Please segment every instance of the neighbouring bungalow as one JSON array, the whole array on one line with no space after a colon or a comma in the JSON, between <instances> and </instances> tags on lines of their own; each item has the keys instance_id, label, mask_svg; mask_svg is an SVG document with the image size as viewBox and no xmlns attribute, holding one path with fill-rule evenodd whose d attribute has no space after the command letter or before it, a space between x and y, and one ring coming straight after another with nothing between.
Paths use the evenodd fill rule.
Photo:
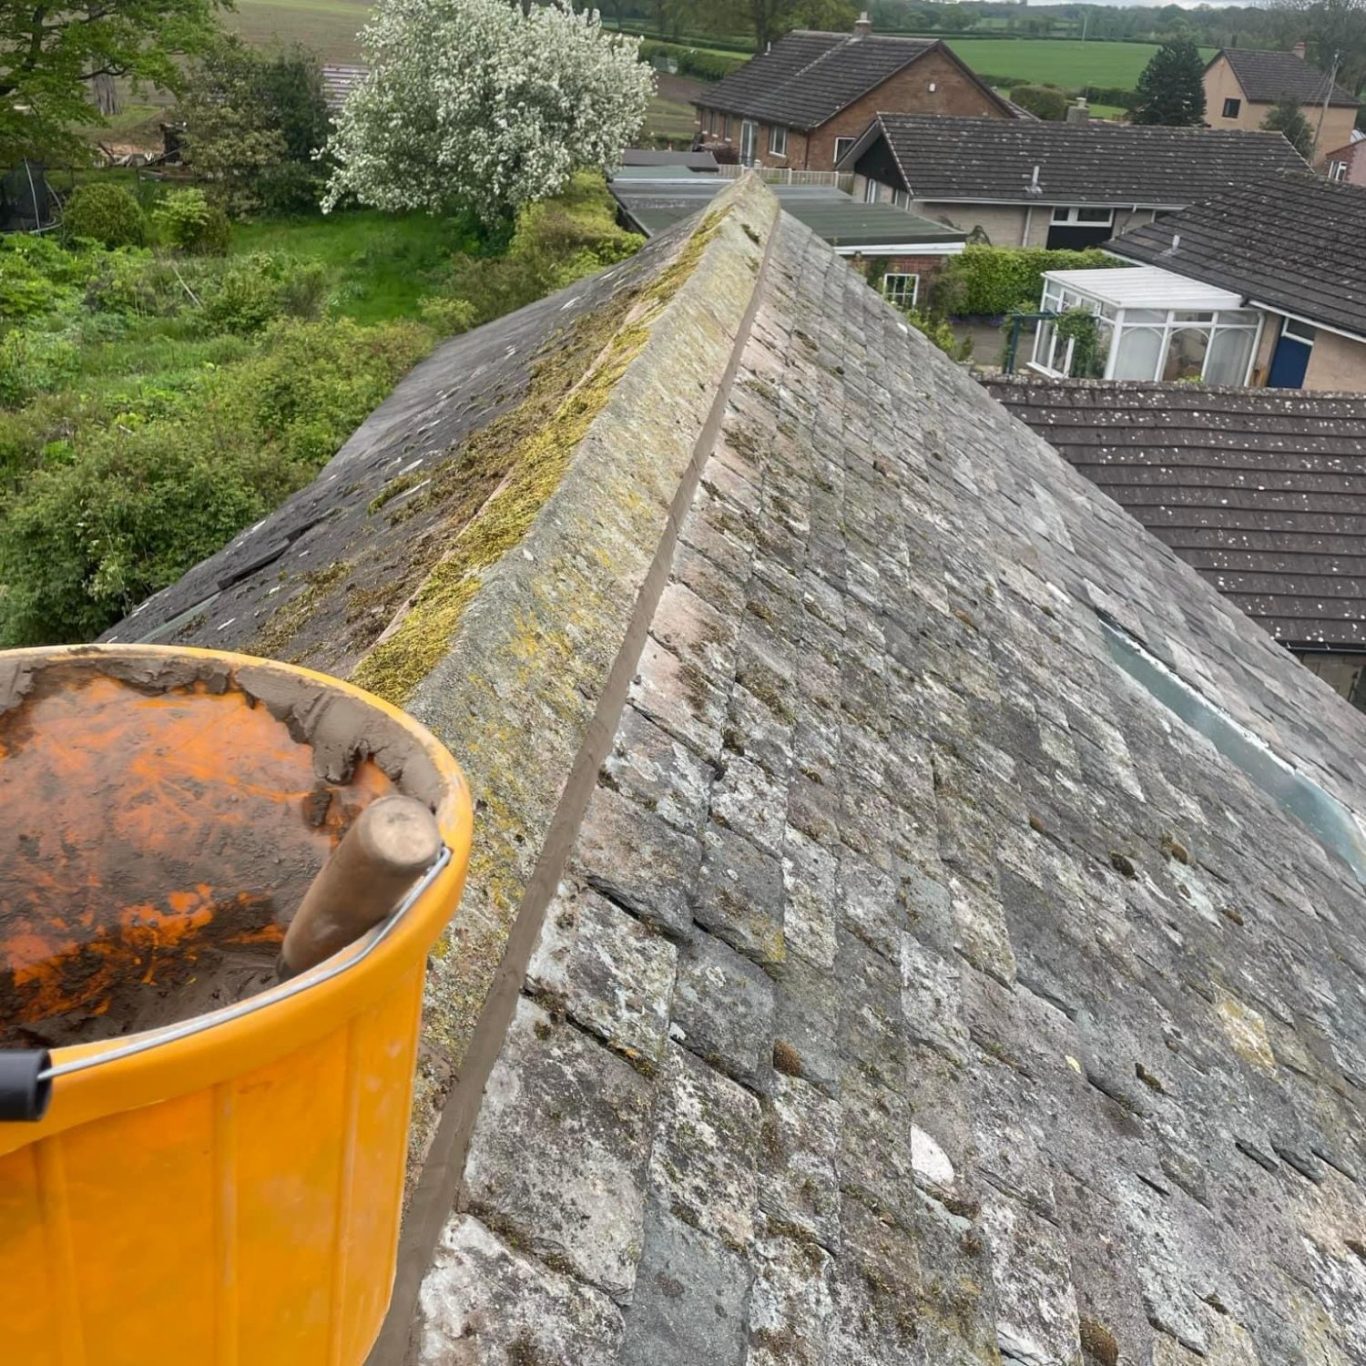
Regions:
<instances>
[{"instance_id":1,"label":"neighbouring bungalow","mask_svg":"<svg viewBox=\"0 0 1366 1366\"><path fill-rule=\"evenodd\" d=\"M1206 121L1211 128L1225 130L1257 130L1280 101L1293 100L1315 134L1315 165L1322 163L1326 151L1347 144L1361 101L1329 79L1328 75L1305 61L1305 44L1301 42L1291 52L1233 48L1221 49L1204 70Z\"/></svg>"},{"instance_id":2,"label":"neighbouring bungalow","mask_svg":"<svg viewBox=\"0 0 1366 1366\"><path fill-rule=\"evenodd\" d=\"M1213 133L1207 130L1114 124L927 117L881 111L840 160L839 169L853 174L854 197L896 205L986 237L992 245L1073 248L1097 245L1118 234L1231 187L1257 183L1288 171L1305 171L1305 164L1280 134Z\"/></svg>"},{"instance_id":3,"label":"neighbouring bungalow","mask_svg":"<svg viewBox=\"0 0 1366 1366\"><path fill-rule=\"evenodd\" d=\"M950 227L911 215L885 204L866 204L831 185L780 184L770 186L785 211L807 226L858 269L893 303L909 309L923 300L930 278L946 259L963 251L967 234ZM676 164L624 165L609 182L623 225L650 238L704 209L732 181L723 175L692 171Z\"/></svg>"},{"instance_id":4,"label":"neighbouring bungalow","mask_svg":"<svg viewBox=\"0 0 1366 1366\"><path fill-rule=\"evenodd\" d=\"M1257 337L1245 377L1228 381L1259 386L1366 392L1366 191L1350 185L1332 184L1306 175L1283 178L1230 191L1116 239L1106 248L1119 257L1163 271L1168 283L1150 296L1154 320L1173 339L1188 323L1203 328L1210 320L1190 319L1182 312L1191 283L1226 293L1231 302L1219 305L1256 321ZM1167 367L1143 374L1126 364L1113 378L1176 378ZM1103 298L1129 271L1113 270L1090 291ZM1161 366L1161 344L1154 331L1144 339Z\"/></svg>"},{"instance_id":5,"label":"neighbouring bungalow","mask_svg":"<svg viewBox=\"0 0 1366 1366\"><path fill-rule=\"evenodd\" d=\"M1326 153L1323 162L1324 173L1329 180L1338 183L1344 182L1360 186L1366 186L1366 133L1354 128L1347 143Z\"/></svg>"},{"instance_id":6,"label":"neighbouring bungalow","mask_svg":"<svg viewBox=\"0 0 1366 1366\"><path fill-rule=\"evenodd\" d=\"M807 171L830 171L879 110L1016 120L1023 113L980 80L946 45L935 39L873 36L866 13L849 34L796 30L716 84L706 88L694 102L698 112L699 137L705 146L722 150L743 164Z\"/></svg>"},{"instance_id":7,"label":"neighbouring bungalow","mask_svg":"<svg viewBox=\"0 0 1366 1366\"><path fill-rule=\"evenodd\" d=\"M1366 710L1366 395L1199 387L1165 383L1103 383L1085 380L989 376L983 381L995 397L1287 649L1359 709Z\"/></svg>"}]
</instances>

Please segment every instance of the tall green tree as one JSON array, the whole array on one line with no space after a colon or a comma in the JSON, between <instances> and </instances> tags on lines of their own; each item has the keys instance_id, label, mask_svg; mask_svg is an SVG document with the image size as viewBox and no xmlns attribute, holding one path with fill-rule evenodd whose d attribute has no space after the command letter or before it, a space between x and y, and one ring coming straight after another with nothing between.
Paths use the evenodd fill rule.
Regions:
<instances>
[{"instance_id":1,"label":"tall green tree","mask_svg":"<svg viewBox=\"0 0 1366 1366\"><path fill-rule=\"evenodd\" d=\"M1180 126L1198 126L1204 122L1205 104L1203 81L1204 63L1194 43L1188 38L1177 38L1163 44L1150 60L1141 75L1136 87L1136 103L1131 120L1137 124Z\"/></svg>"},{"instance_id":2,"label":"tall green tree","mask_svg":"<svg viewBox=\"0 0 1366 1366\"><path fill-rule=\"evenodd\" d=\"M1288 45L1301 40L1306 43L1308 60L1327 73L1337 68L1339 83L1350 89L1357 89L1366 77L1366 0L1271 0L1282 40Z\"/></svg>"},{"instance_id":3,"label":"tall green tree","mask_svg":"<svg viewBox=\"0 0 1366 1366\"><path fill-rule=\"evenodd\" d=\"M98 76L129 77L136 83L178 91L184 80L179 58L204 50L216 33L216 11L231 0L59 0L0 0L0 158L10 159L22 155L54 155L74 149L76 141L69 131L70 124L92 122L98 115L89 99L89 83Z\"/></svg>"},{"instance_id":4,"label":"tall green tree","mask_svg":"<svg viewBox=\"0 0 1366 1366\"><path fill-rule=\"evenodd\" d=\"M1263 130L1282 133L1300 155L1307 161L1311 159L1314 150L1315 132L1305 117L1298 103L1293 100L1282 100L1270 111L1261 125Z\"/></svg>"}]
</instances>

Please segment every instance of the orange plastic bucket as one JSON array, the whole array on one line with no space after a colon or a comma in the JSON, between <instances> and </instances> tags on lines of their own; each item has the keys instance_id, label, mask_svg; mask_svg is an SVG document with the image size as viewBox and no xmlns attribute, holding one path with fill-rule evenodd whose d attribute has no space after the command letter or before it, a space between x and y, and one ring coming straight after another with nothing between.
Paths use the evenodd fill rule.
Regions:
<instances>
[{"instance_id":1,"label":"orange plastic bucket","mask_svg":"<svg viewBox=\"0 0 1366 1366\"><path fill-rule=\"evenodd\" d=\"M50 1049L50 1105L37 1122L0 1122L0 1358L17 1366L361 1363L375 1338L389 1299L395 1260L426 955L459 900L471 839L471 799L456 762L419 724L377 699L326 676L246 657L150 647L90 647L0 654L0 1028L5 1048ZM421 798L435 812L447 850L394 915L356 944L286 983L262 975L303 892L355 814L378 795L395 790Z\"/></svg>"}]
</instances>

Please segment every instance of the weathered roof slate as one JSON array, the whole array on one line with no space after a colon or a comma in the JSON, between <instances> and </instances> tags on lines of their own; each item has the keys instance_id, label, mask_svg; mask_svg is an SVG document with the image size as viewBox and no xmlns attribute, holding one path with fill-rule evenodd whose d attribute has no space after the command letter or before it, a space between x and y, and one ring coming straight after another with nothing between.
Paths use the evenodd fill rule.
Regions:
<instances>
[{"instance_id":1,"label":"weathered roof slate","mask_svg":"<svg viewBox=\"0 0 1366 1366\"><path fill-rule=\"evenodd\" d=\"M991 393L1271 635L1286 644L1366 647L1366 395L1191 387L1155 382L1117 383L990 376L982 380Z\"/></svg>"},{"instance_id":2,"label":"weathered roof slate","mask_svg":"<svg viewBox=\"0 0 1366 1366\"><path fill-rule=\"evenodd\" d=\"M807 130L825 123L838 112L929 51L943 46L938 40L796 31L777 41L768 52L761 54L705 91L694 102L701 107L720 110L769 123Z\"/></svg>"},{"instance_id":3,"label":"weathered roof slate","mask_svg":"<svg viewBox=\"0 0 1366 1366\"><path fill-rule=\"evenodd\" d=\"M1107 242L1106 249L1128 259L1158 265L1173 272L1240 292L1249 300L1366 339L1366 190L1306 176L1288 176L1221 192L1157 223L1140 227Z\"/></svg>"},{"instance_id":4,"label":"weathered roof slate","mask_svg":"<svg viewBox=\"0 0 1366 1366\"><path fill-rule=\"evenodd\" d=\"M891 114L884 113L845 156L841 167L850 170L881 136L890 148L910 194L919 200L990 201L1045 204L1177 207L1205 198L1229 187L1261 183L1284 172L1306 170L1303 161L1280 134L1098 123L1088 124ZM1029 191L1037 167L1040 193Z\"/></svg>"},{"instance_id":5,"label":"weathered roof slate","mask_svg":"<svg viewBox=\"0 0 1366 1366\"><path fill-rule=\"evenodd\" d=\"M934 348L752 179L737 186L710 239L656 246L653 268L700 245L689 281L660 309L529 537L490 576L413 705L469 768L478 801L476 858L453 934L429 970L427 1044L444 1047L493 921L519 919L503 976L508 993L474 1000L499 1021L457 1065L473 1126L458 1207L429 1166L410 1215L402 1266L421 1260L414 1360L706 1366L947 1366L951 1363L1353 1366L1366 1339L1366 898L1351 869L1220 751L1114 665L1100 622L1117 621L1212 703L1355 812L1366 789L1366 722ZM452 357L394 395L386 423L395 455L442 391L472 400ZM509 321L468 340L464 361L502 350ZM511 894L502 880L504 843L518 851ZM368 526L356 521L350 559L365 556ZM533 315L548 332L560 299Z\"/></svg>"},{"instance_id":6,"label":"weathered roof slate","mask_svg":"<svg viewBox=\"0 0 1366 1366\"><path fill-rule=\"evenodd\" d=\"M1289 98L1303 104L1322 104L1330 88L1330 76L1290 51L1225 48L1213 60L1226 59L1249 101L1256 103L1275 103ZM1330 105L1357 107L1361 102L1335 82L1331 87Z\"/></svg>"}]
</instances>

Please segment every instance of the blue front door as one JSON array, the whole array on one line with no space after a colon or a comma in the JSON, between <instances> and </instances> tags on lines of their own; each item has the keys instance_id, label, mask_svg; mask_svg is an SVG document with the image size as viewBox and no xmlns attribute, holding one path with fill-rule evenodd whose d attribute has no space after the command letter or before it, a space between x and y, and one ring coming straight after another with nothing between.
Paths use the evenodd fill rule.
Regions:
<instances>
[{"instance_id":1,"label":"blue front door","mask_svg":"<svg viewBox=\"0 0 1366 1366\"><path fill-rule=\"evenodd\" d=\"M1281 335L1278 339L1267 381L1267 387L1299 388L1303 385L1313 344L1314 329L1308 325L1287 319L1283 324Z\"/></svg>"}]
</instances>

